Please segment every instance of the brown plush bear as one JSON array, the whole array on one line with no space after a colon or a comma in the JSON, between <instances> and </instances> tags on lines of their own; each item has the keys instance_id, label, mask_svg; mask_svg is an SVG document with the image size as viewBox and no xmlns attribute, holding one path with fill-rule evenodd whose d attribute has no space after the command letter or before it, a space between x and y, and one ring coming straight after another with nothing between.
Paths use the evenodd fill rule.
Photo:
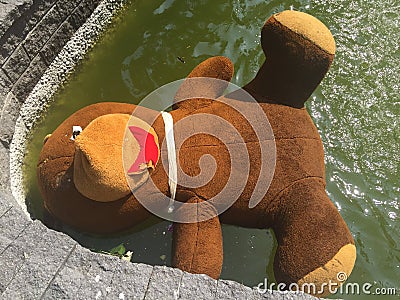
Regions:
<instances>
[{"instance_id":1,"label":"brown plush bear","mask_svg":"<svg viewBox=\"0 0 400 300\"><path fill-rule=\"evenodd\" d=\"M222 102L210 100L221 96L227 85L193 86L184 83L178 94L190 93L197 88L204 91L208 97L189 99L175 104L170 113L175 123L189 116L210 114L219 117L233 125L242 137L251 162L246 185L229 209L218 216L216 207L208 201L222 190L231 176L240 175L241 169L231 168L229 149L218 138L205 134L190 136L178 150L178 163L184 174L194 177L201 173L199 161L204 154L209 154L214 158L216 167L215 174L203 187L185 187L178 177L176 199L184 203L203 203L206 209L198 212L200 222L175 223L173 235L173 265L189 272L207 274L217 279L221 271L223 256L220 222L253 228L272 228L279 242L273 266L277 282L300 284L311 283L316 284L318 296L329 294L328 283L342 284L337 274L343 272L348 276L353 269L356 253L353 239L345 223L325 192L325 176L323 147L319 134L303 105L329 69L335 53L335 44L331 33L320 21L304 13L293 11L285 11L269 17L262 30L261 42L267 58L254 80L243 88L255 98L271 125L276 145L276 163L272 181L266 194L254 208L248 206L260 172L261 149L256 136L245 118L228 103L238 101L236 93L227 94ZM132 186L150 202L157 202L160 195L151 191L154 185L162 195L170 195L170 184L168 176L168 161L159 160L164 149L165 121L159 112L129 104L113 103L99 103L79 110L62 123L45 142L38 162L38 179L45 207L52 215L64 222L85 231L105 234L128 229L145 220L150 214L132 193ZM225 57L214 57L203 62L192 71L188 78L207 77L230 81L233 74L233 64ZM132 154L127 177L122 159L123 149L129 143ZM72 126L79 126L84 130L73 133ZM126 127L132 132L131 139L127 138ZM204 128L210 124L193 124ZM178 126L175 130L177 139L180 133ZM222 135L225 128L218 128ZM136 109L135 118L130 115ZM237 191L231 191L232 198ZM132 184L127 178L133 178ZM202 218L208 214L211 218Z\"/></svg>"}]
</instances>

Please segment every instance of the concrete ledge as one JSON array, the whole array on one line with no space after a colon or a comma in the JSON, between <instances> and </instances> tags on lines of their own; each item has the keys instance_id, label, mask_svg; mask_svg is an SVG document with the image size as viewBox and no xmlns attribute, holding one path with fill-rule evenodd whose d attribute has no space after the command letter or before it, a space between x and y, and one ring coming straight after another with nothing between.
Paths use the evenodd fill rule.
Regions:
<instances>
[{"instance_id":1,"label":"concrete ledge","mask_svg":"<svg viewBox=\"0 0 400 300\"><path fill-rule=\"evenodd\" d=\"M2 125L0 132L0 221L0 298L5 299L316 299L308 295L291 293L269 292L262 295L253 289L232 281L224 280L215 280L205 275L194 275L172 268L125 262L115 257L94 253L82 247L70 237L62 233L51 230L37 220L32 221L26 210L25 197L22 187L23 177L21 168L24 156L27 138L31 129L50 104L52 97L93 45L106 26L111 22L113 17L126 2L125 0L103 0L98 6L99 0L13 0L0 2L0 104L1 110L0 121Z\"/></svg>"}]
</instances>

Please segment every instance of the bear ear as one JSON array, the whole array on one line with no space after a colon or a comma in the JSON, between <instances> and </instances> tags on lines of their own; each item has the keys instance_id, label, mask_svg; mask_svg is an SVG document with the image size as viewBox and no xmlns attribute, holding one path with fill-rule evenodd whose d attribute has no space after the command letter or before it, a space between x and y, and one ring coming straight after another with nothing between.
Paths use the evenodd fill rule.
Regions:
<instances>
[{"instance_id":1,"label":"bear ear","mask_svg":"<svg viewBox=\"0 0 400 300\"><path fill-rule=\"evenodd\" d=\"M184 81L177 92L174 100L173 109L181 108L191 110L195 110L201 107L209 105L213 100L221 96L227 87L234 73L234 66L228 57L216 56L208 59L196 66Z\"/></svg>"}]
</instances>

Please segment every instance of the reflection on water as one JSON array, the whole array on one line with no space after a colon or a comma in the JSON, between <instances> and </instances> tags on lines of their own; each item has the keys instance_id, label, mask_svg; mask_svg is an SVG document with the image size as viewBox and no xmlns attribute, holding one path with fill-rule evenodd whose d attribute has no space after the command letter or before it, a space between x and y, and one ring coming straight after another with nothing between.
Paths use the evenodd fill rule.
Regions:
<instances>
[{"instance_id":1,"label":"reflection on water","mask_svg":"<svg viewBox=\"0 0 400 300\"><path fill-rule=\"evenodd\" d=\"M309 104L310 111L323 138L326 154L328 189L332 200L336 203L355 237L358 249L358 257L355 270L350 278L354 281L370 281L386 287L394 286L398 288L400 275L400 244L399 207L400 185L398 179L400 175L400 130L398 125L400 120L399 71L399 53L398 38L399 18L399 4L394 1L381 1L374 4L380 9L371 9L371 4L364 1L333 3L318 0L313 9L320 11L322 18L326 20L334 33L338 49L333 69L329 74L320 90L315 94L316 99Z\"/></svg>"},{"instance_id":2,"label":"reflection on water","mask_svg":"<svg viewBox=\"0 0 400 300\"><path fill-rule=\"evenodd\" d=\"M138 102L148 93L166 83L184 77L195 65L211 55L225 55L232 59L236 70L233 83L242 86L254 76L264 59L259 43L260 29L268 15L291 7L313 14L327 24L334 34L337 45L337 54L331 70L307 106L323 139L326 153L328 193L348 224L356 242L358 251L356 266L349 281L362 283L369 282L379 287L399 287L400 269L400 228L399 223L400 167L399 122L400 118L399 75L399 5L397 0L367 1L360 0L326 1L266 1L260 0L240 1L178 0L154 1L141 0L134 3L119 17L117 24L95 48L64 90L60 92L44 121L38 126L29 147L26 163L28 198L33 216L41 218L41 200L36 187L35 167L42 139L71 113L88 104L104 101ZM255 285L272 275L266 268L271 263L274 241L269 231L242 229L224 225L224 264L222 277L239 281L249 285ZM170 223L151 220L133 232L120 237L104 239L70 231L71 235L88 247L107 250L122 242L134 252L133 260L156 264L169 264L171 233L166 229Z\"/></svg>"}]
</instances>

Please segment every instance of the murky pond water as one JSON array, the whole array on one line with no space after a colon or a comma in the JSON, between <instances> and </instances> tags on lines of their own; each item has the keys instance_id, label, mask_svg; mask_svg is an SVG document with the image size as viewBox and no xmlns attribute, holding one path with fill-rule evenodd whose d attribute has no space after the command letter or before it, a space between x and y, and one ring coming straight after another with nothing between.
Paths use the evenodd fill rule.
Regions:
<instances>
[{"instance_id":1,"label":"murky pond water","mask_svg":"<svg viewBox=\"0 0 400 300\"><path fill-rule=\"evenodd\" d=\"M213 55L226 55L234 62L236 71L233 83L242 86L254 76L264 59L259 43L260 29L267 17L273 13L290 8L310 13L323 21L333 32L337 45L337 54L331 71L306 105L323 138L326 153L327 189L332 200L341 212L355 238L358 254L355 268L349 280L361 284L369 282L375 287L396 287L400 295L400 199L400 154L399 37L400 8L398 0L352 1L266 1L178 0L154 1L137 0L128 7L94 49L69 82L59 93L44 119L35 129L25 161L27 198L33 218L42 218L41 198L36 185L36 164L44 135L53 131L68 115L89 104L104 101L112 101L136 103L153 90L171 81L185 77L196 64ZM223 225L224 245L224 262L222 278L235 280L253 286L272 276L269 266L273 257L274 239L269 231L245 229ZM86 235L67 228L68 233L86 247L99 250L107 250L122 243L133 252L132 261L168 265L170 261L171 234L168 230L169 223L154 219L122 236L105 238ZM355 295L344 295L346 299L364 297ZM397 299L386 295L387 299Z\"/></svg>"}]
</instances>

